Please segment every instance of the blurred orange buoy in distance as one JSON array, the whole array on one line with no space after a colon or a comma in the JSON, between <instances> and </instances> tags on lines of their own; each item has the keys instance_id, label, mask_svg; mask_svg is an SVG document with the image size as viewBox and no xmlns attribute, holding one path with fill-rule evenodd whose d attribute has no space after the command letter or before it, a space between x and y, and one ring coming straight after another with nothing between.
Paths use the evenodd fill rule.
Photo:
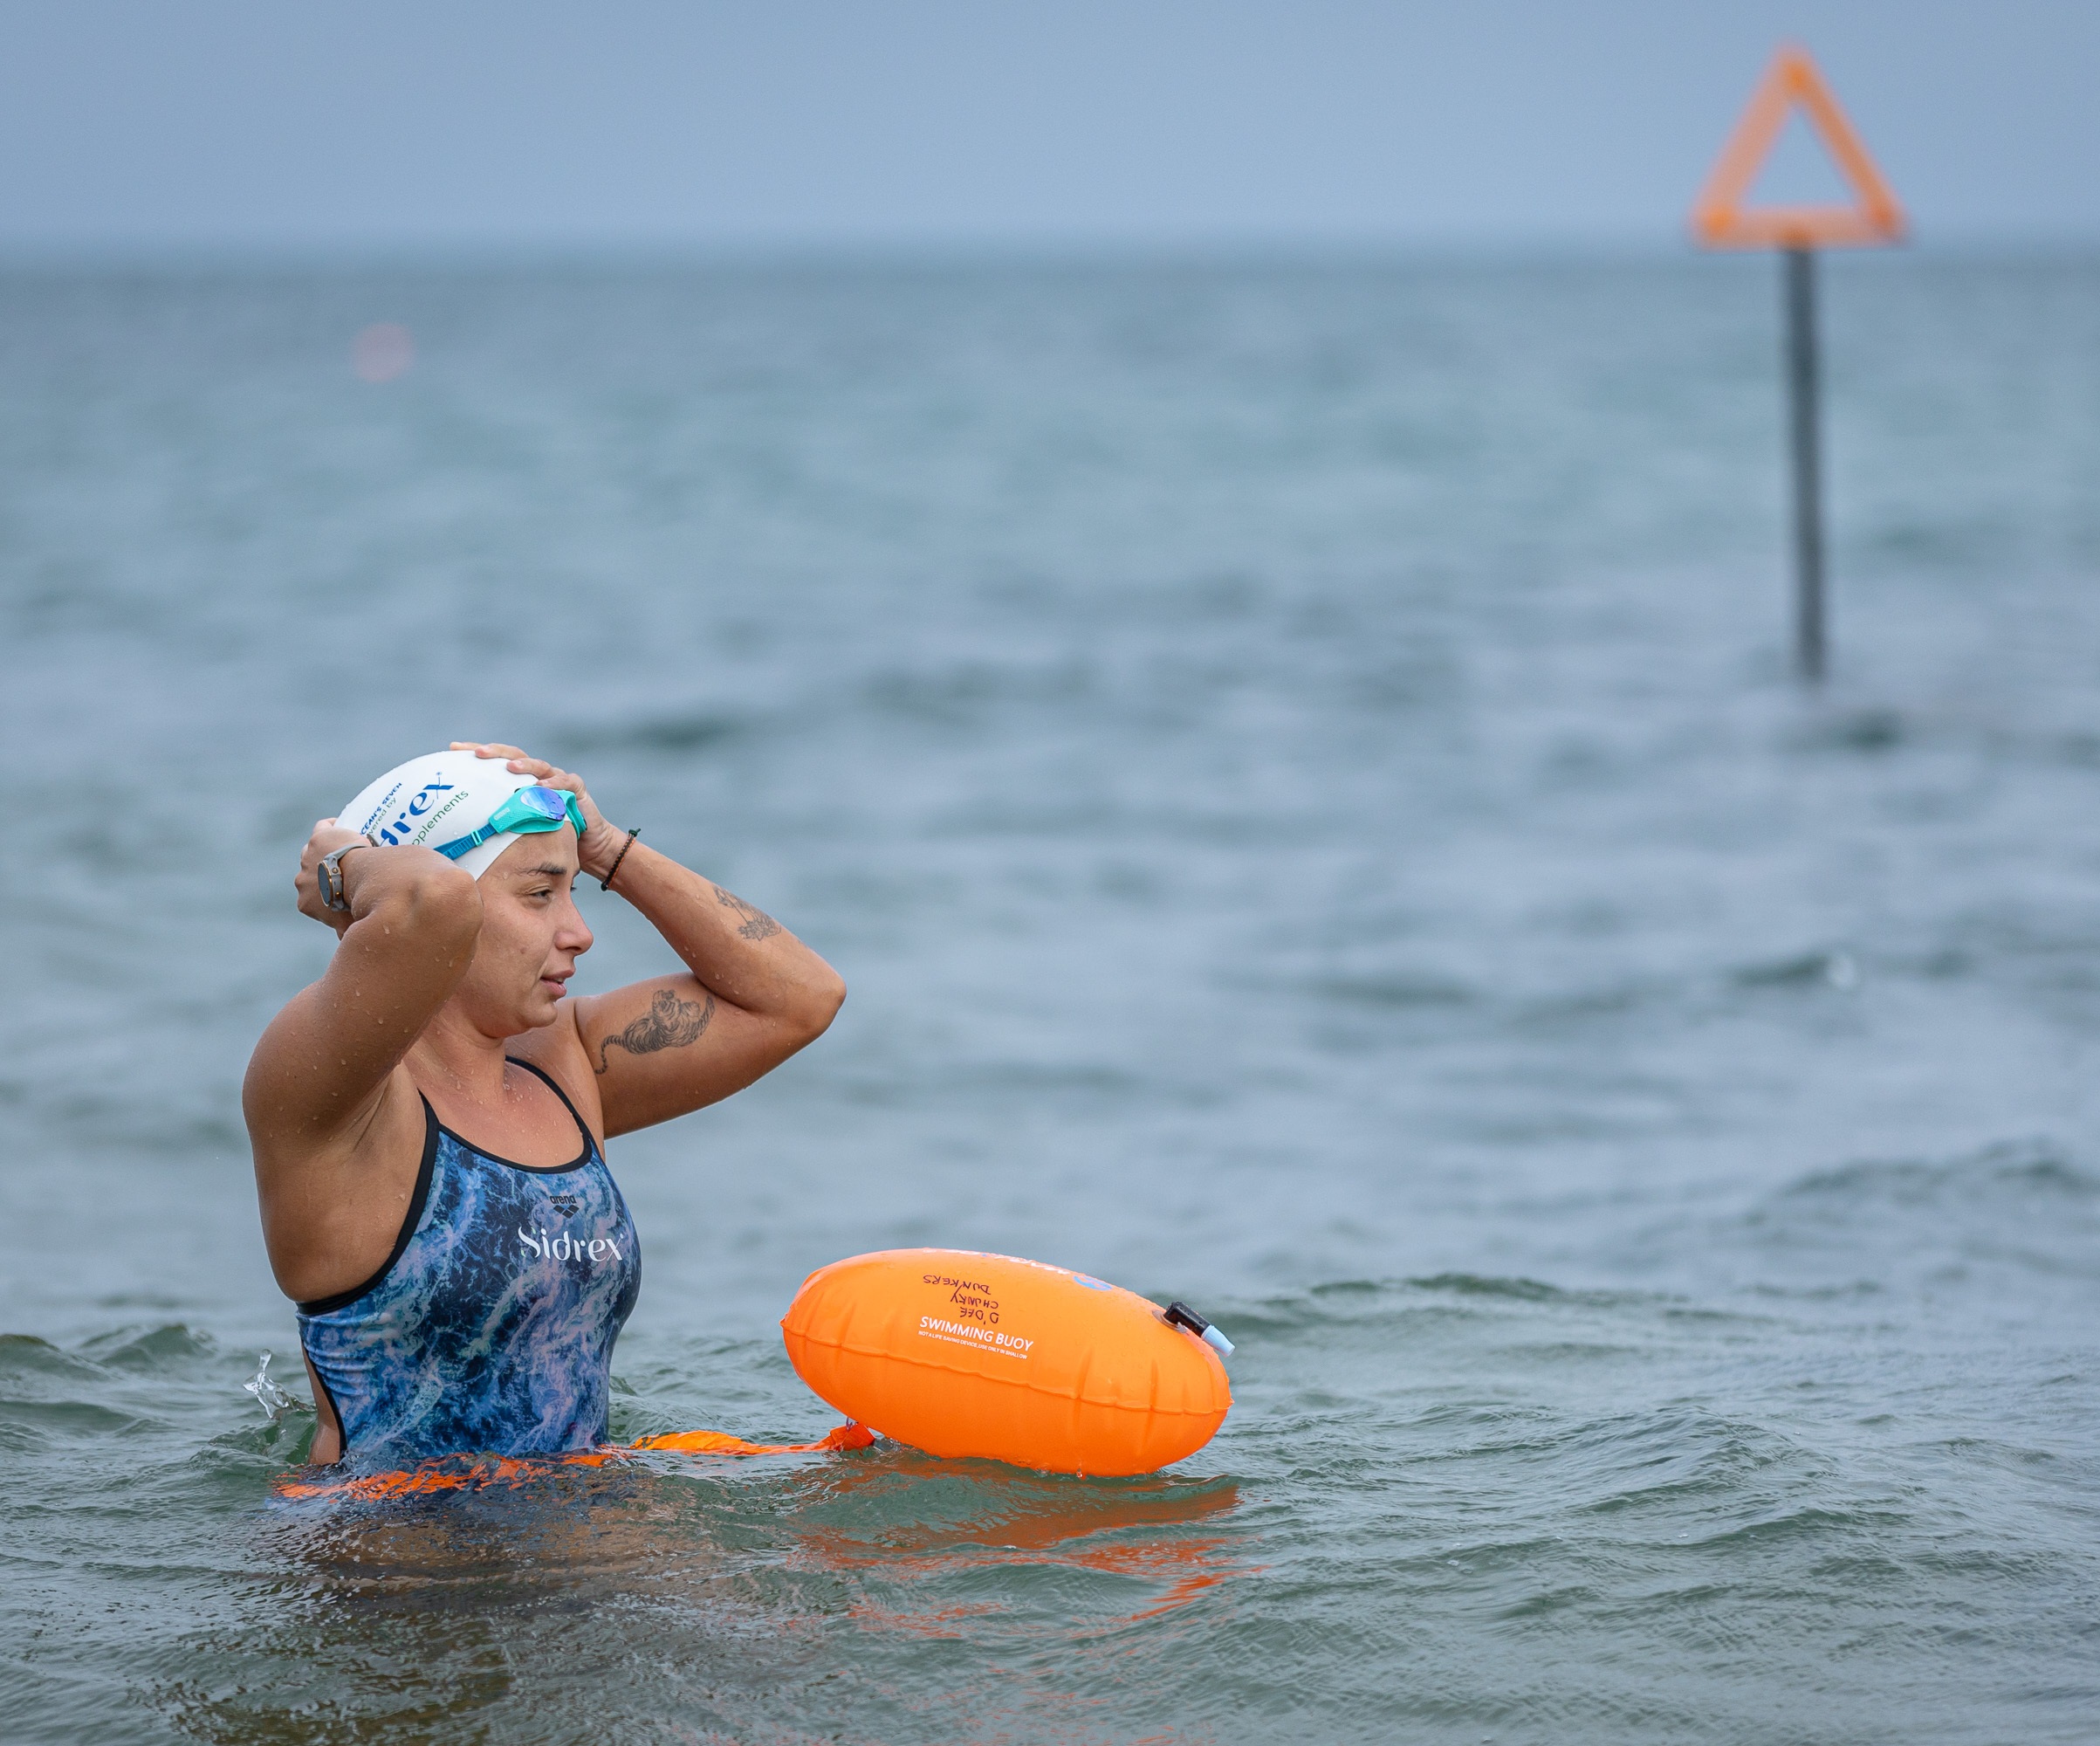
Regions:
<instances>
[{"instance_id":1,"label":"blurred orange buoy in distance","mask_svg":"<svg viewBox=\"0 0 2100 1746\"><path fill-rule=\"evenodd\" d=\"M364 382L375 384L393 381L405 374L414 361L415 351L413 338L407 327L395 324L378 324L365 327L357 334L353 346L353 362L356 374Z\"/></svg>"},{"instance_id":2,"label":"blurred orange buoy in distance","mask_svg":"<svg viewBox=\"0 0 2100 1746\"><path fill-rule=\"evenodd\" d=\"M1045 1263L971 1251L927 1248L879 1252L840 1261L808 1276L780 1323L788 1355L800 1377L828 1405L885 1436L939 1457L987 1457L1035 1469L1101 1476L1147 1474L1197 1452L1216 1433L1232 1404L1229 1382L1218 1353L1231 1344L1181 1304L1162 1308L1125 1289Z\"/></svg>"}]
</instances>

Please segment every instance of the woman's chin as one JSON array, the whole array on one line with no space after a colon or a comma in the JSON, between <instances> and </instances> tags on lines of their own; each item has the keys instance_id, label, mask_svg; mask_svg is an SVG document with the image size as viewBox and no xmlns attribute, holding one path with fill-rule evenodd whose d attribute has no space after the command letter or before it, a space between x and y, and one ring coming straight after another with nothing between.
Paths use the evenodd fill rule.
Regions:
<instances>
[{"instance_id":1,"label":"woman's chin","mask_svg":"<svg viewBox=\"0 0 2100 1746\"><path fill-rule=\"evenodd\" d=\"M511 1011L504 1035L515 1035L546 1028L554 1021L559 1013L559 1000L541 990L537 989Z\"/></svg>"}]
</instances>

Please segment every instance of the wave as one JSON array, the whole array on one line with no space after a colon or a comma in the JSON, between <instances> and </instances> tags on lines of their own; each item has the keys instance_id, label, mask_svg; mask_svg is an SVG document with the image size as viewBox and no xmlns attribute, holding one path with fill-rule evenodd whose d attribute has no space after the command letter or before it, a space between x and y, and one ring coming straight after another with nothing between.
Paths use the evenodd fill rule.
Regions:
<instances>
[{"instance_id":1,"label":"wave","mask_svg":"<svg viewBox=\"0 0 2100 1746\"><path fill-rule=\"evenodd\" d=\"M1785 1286L1831 1285L1833 1270L1855 1284L1885 1289L1907 1285L1999 1308L2000 1283L2008 1273L2033 1280L2100 1282L2100 1179L2048 1139L2023 1139L1999 1143L1948 1158L1862 1159L1805 1172L1767 1194L1709 1234L1720 1261L1748 1255Z\"/></svg>"},{"instance_id":2,"label":"wave","mask_svg":"<svg viewBox=\"0 0 2100 1746\"><path fill-rule=\"evenodd\" d=\"M1785 1186L1767 1204L1775 1206L1811 1201L1849 1206L1922 1205L1949 1198L2028 1204L2038 1199L2089 1203L2100 1199L2100 1175L2081 1168L2050 1139L2026 1138L1997 1143L1946 1160L1867 1159L1808 1172Z\"/></svg>"},{"instance_id":3,"label":"wave","mask_svg":"<svg viewBox=\"0 0 2100 1746\"><path fill-rule=\"evenodd\" d=\"M1498 1275L1455 1271L1424 1275L1335 1280L1287 1292L1236 1299L1222 1294L1206 1308L1248 1353L1322 1351L1346 1363L1374 1348L1451 1351L1466 1344L1470 1330L1525 1340L1535 1358L1557 1348L1564 1359L1609 1351L1658 1335L1673 1323L1704 1315L1727 1320L1754 1320L1759 1311L1705 1308L1669 1291L1558 1285L1523 1275ZM1248 1361L1235 1359L1236 1378Z\"/></svg>"},{"instance_id":4,"label":"wave","mask_svg":"<svg viewBox=\"0 0 2100 1746\"><path fill-rule=\"evenodd\" d=\"M112 1443L130 1445L141 1474L161 1463L182 1467L202 1456L207 1468L224 1465L211 1451L244 1468L291 1457L312 1427L302 1402L281 1419L264 1419L240 1387L254 1368L253 1356L226 1351L212 1336L181 1323L147 1327L129 1325L105 1330L66 1348L29 1334L0 1335L0 1448L63 1462L95 1461Z\"/></svg>"},{"instance_id":5,"label":"wave","mask_svg":"<svg viewBox=\"0 0 2100 1746\"><path fill-rule=\"evenodd\" d=\"M630 752L661 754L690 754L749 735L755 725L746 718L711 711L693 711L644 717L625 721L573 725L550 731L549 748L565 758L607 752Z\"/></svg>"}]
</instances>

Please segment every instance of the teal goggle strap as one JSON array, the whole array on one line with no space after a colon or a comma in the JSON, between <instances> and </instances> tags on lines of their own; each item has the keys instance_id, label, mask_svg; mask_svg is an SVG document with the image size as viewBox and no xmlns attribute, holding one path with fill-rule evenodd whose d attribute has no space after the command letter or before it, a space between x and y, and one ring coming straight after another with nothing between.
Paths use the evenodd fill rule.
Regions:
<instances>
[{"instance_id":1,"label":"teal goggle strap","mask_svg":"<svg viewBox=\"0 0 2100 1746\"><path fill-rule=\"evenodd\" d=\"M505 831L523 835L550 832L566 823L573 826L580 842L587 828L575 797L566 791L534 786L517 790L499 806L483 827L467 835L434 847L436 853L455 860Z\"/></svg>"}]
</instances>

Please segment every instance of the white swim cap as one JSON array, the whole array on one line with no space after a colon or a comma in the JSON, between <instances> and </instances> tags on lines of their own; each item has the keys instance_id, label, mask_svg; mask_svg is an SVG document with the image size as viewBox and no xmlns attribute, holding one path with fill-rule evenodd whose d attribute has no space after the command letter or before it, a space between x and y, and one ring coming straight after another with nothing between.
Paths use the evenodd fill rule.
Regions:
<instances>
[{"instance_id":1,"label":"white swim cap","mask_svg":"<svg viewBox=\"0 0 2100 1746\"><path fill-rule=\"evenodd\" d=\"M499 807L518 790L537 786L538 778L509 771L506 759L483 759L470 750L431 753L408 760L367 786L338 815L337 824L360 832L383 844L422 846L436 849L470 836L484 827ZM502 831L453 858L477 879L517 837L518 832Z\"/></svg>"}]
</instances>

